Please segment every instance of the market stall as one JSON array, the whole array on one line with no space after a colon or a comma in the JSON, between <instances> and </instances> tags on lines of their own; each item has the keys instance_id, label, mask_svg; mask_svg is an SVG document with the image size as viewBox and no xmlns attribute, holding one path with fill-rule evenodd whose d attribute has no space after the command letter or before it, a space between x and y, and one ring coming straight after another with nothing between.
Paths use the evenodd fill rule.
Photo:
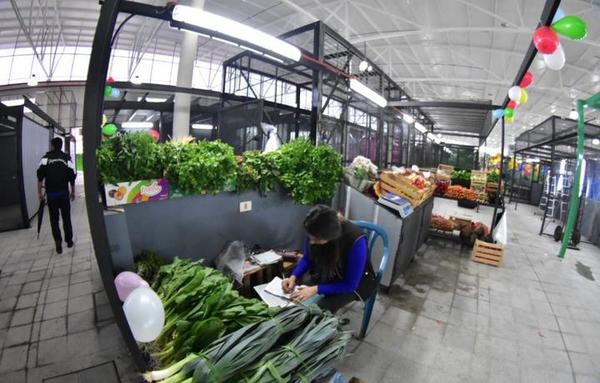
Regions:
<instances>
[{"instance_id":1,"label":"market stall","mask_svg":"<svg viewBox=\"0 0 600 383\"><path fill-rule=\"evenodd\" d=\"M544 175L542 192L538 204L542 218L539 234L552 236L556 241L562 240L571 203L571 199L576 169L576 152L578 136L576 121L555 116L551 117L532 129L517 137L514 154L550 164ZM580 189L581 193L577 196L580 200L574 223L574 229L570 244L575 247L582 238L582 225L585 221L585 232L587 240L598 243L598 238L593 234L598 231L594 224L596 213L594 196L596 192L595 175L595 165L600 155L600 126L585 122L583 132L583 156L584 162Z\"/></svg>"}]
</instances>

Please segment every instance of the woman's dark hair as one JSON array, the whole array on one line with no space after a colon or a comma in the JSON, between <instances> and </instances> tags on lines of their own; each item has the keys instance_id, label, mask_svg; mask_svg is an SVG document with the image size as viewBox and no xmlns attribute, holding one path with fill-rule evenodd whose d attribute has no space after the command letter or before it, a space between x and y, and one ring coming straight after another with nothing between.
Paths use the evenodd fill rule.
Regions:
<instances>
[{"instance_id":1,"label":"woman's dark hair","mask_svg":"<svg viewBox=\"0 0 600 383\"><path fill-rule=\"evenodd\" d=\"M341 224L338 218L338 213L333 209L324 205L317 205L309 210L304 221L304 227L308 234L318 239L330 241L340 237L342 230Z\"/></svg>"}]
</instances>

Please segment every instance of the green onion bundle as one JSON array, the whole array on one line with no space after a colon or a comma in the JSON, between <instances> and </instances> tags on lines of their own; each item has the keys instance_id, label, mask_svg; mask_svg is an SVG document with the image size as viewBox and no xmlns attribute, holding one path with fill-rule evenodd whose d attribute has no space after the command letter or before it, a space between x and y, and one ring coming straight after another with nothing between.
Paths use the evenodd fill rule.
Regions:
<instances>
[{"instance_id":1,"label":"green onion bundle","mask_svg":"<svg viewBox=\"0 0 600 383\"><path fill-rule=\"evenodd\" d=\"M265 355L262 359L254 368L254 375L247 381L253 383L263 383L276 381L280 381L306 361L310 359L322 346L337 335L338 320L334 317L313 317L310 323L290 342L276 350Z\"/></svg>"},{"instance_id":2,"label":"green onion bundle","mask_svg":"<svg viewBox=\"0 0 600 383\"><path fill-rule=\"evenodd\" d=\"M326 377L331 371L335 362L342 359L346 353L346 348L351 336L351 332L340 332L335 338L331 340L316 353L299 368L294 374L291 381L295 383L309 383Z\"/></svg>"},{"instance_id":3,"label":"green onion bundle","mask_svg":"<svg viewBox=\"0 0 600 383\"><path fill-rule=\"evenodd\" d=\"M309 310L299 306L292 306L281 311L272 319L246 326L213 342L208 350L198 355L192 354L185 359L186 363L177 362L166 370L152 372L145 375L146 380L151 381L163 378L162 383L172 383L187 382L191 376L191 383L206 383L227 382L238 375L242 370L271 349L282 335L295 330L304 324L310 314Z\"/></svg>"}]
</instances>

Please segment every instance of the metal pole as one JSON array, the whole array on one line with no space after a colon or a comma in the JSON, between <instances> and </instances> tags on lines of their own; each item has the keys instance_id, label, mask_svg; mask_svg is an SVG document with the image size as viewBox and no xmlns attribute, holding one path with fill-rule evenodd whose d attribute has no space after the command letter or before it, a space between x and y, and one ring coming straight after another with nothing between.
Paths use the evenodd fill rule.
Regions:
<instances>
[{"instance_id":1,"label":"metal pole","mask_svg":"<svg viewBox=\"0 0 600 383\"><path fill-rule=\"evenodd\" d=\"M514 183L516 164L516 151L513 156L513 168L511 174L511 191L509 199L509 204L512 203L514 192Z\"/></svg>"},{"instance_id":2,"label":"metal pole","mask_svg":"<svg viewBox=\"0 0 600 383\"><path fill-rule=\"evenodd\" d=\"M313 69L312 80L312 86L311 90L312 94L311 111L310 141L316 145L318 140L321 116L322 85L323 81L323 75L321 69ZM313 45L313 53L319 60L323 60L323 24L319 22L314 28Z\"/></svg>"},{"instance_id":3,"label":"metal pole","mask_svg":"<svg viewBox=\"0 0 600 383\"><path fill-rule=\"evenodd\" d=\"M101 139L100 128L102 117L102 107L104 100L104 90L111 49L110 43L119 11L120 0L105 0L101 8L91 53L88 74L85 89L83 120L82 130L84 139L84 149L83 156L86 204L91 234L96 258L104 287L118 326L134 361L140 370L145 370L147 366L127 323L114 283L114 270L107 235L102 205L99 201L98 177L96 165L96 151Z\"/></svg>"},{"instance_id":4,"label":"metal pole","mask_svg":"<svg viewBox=\"0 0 600 383\"><path fill-rule=\"evenodd\" d=\"M562 245L560 249L559 256L560 258L564 258L566 251L571 239L579 207L580 198L579 198L581 178L582 176L582 165L584 157L585 147L585 133L584 110L585 100L578 100L577 104L578 114L578 135L577 146L576 169L574 184L571 190L569 209L565 231L563 237Z\"/></svg>"},{"instance_id":5,"label":"metal pole","mask_svg":"<svg viewBox=\"0 0 600 383\"><path fill-rule=\"evenodd\" d=\"M547 214L550 202L550 195L553 173L553 165L555 149L555 145L553 143L551 149L550 161L550 165L547 178L548 180L548 188L547 199L545 207L540 230L539 235L542 235L544 230ZM552 137L554 140L555 132L555 118L551 116L552 120ZM542 196L543 194L543 188L542 190Z\"/></svg>"},{"instance_id":6,"label":"metal pole","mask_svg":"<svg viewBox=\"0 0 600 383\"><path fill-rule=\"evenodd\" d=\"M500 164L498 178L499 178L497 194L493 212L492 223L490 227L492 232L494 231L496 224L496 220L497 212L501 199L503 203L504 193L502 189L502 181L504 158L505 136L505 120L503 115L501 123L501 151Z\"/></svg>"}]
</instances>

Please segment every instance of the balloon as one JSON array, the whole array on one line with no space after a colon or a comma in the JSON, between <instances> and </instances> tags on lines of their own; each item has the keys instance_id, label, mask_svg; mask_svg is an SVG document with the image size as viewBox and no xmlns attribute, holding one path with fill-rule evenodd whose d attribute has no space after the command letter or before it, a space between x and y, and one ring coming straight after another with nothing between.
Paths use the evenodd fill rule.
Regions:
<instances>
[{"instance_id":1,"label":"balloon","mask_svg":"<svg viewBox=\"0 0 600 383\"><path fill-rule=\"evenodd\" d=\"M139 342L150 342L156 339L160 334L164 326L165 315L163 305L157 294L150 287L139 287L130 293L123 305L123 310L129 326L134 337Z\"/></svg>"},{"instance_id":2,"label":"balloon","mask_svg":"<svg viewBox=\"0 0 600 383\"><path fill-rule=\"evenodd\" d=\"M517 102L516 102L512 100L507 104L507 108L513 109L514 110L518 106Z\"/></svg>"},{"instance_id":3,"label":"balloon","mask_svg":"<svg viewBox=\"0 0 600 383\"><path fill-rule=\"evenodd\" d=\"M565 15L564 11L560 8L558 8L555 14L554 18L553 18L551 23L553 24L559 20L565 17Z\"/></svg>"},{"instance_id":4,"label":"balloon","mask_svg":"<svg viewBox=\"0 0 600 383\"><path fill-rule=\"evenodd\" d=\"M544 61L547 67L553 70L561 70L564 66L566 60L564 50L560 44L558 48L553 54L547 55L543 55Z\"/></svg>"},{"instance_id":5,"label":"balloon","mask_svg":"<svg viewBox=\"0 0 600 383\"><path fill-rule=\"evenodd\" d=\"M517 102L520 100L521 96L521 88L518 86L514 86L510 88L508 94L509 98L514 101Z\"/></svg>"},{"instance_id":6,"label":"balloon","mask_svg":"<svg viewBox=\"0 0 600 383\"><path fill-rule=\"evenodd\" d=\"M532 84L534 75L529 71L525 73L525 74L519 85L522 88L526 88Z\"/></svg>"},{"instance_id":7,"label":"balloon","mask_svg":"<svg viewBox=\"0 0 600 383\"><path fill-rule=\"evenodd\" d=\"M109 84L113 84L115 81L113 77L111 76L107 79L107 83Z\"/></svg>"},{"instance_id":8,"label":"balloon","mask_svg":"<svg viewBox=\"0 0 600 383\"><path fill-rule=\"evenodd\" d=\"M554 52L557 48L559 44L559 37L550 27L544 26L537 29L534 34L533 40L534 44L540 53L545 54L550 54Z\"/></svg>"},{"instance_id":9,"label":"balloon","mask_svg":"<svg viewBox=\"0 0 600 383\"><path fill-rule=\"evenodd\" d=\"M157 131L153 129L150 129L148 132L148 134L154 138L157 142L160 138L160 133Z\"/></svg>"},{"instance_id":10,"label":"balloon","mask_svg":"<svg viewBox=\"0 0 600 383\"><path fill-rule=\"evenodd\" d=\"M107 117L104 113L102 116L102 125L105 125L107 122Z\"/></svg>"},{"instance_id":11,"label":"balloon","mask_svg":"<svg viewBox=\"0 0 600 383\"><path fill-rule=\"evenodd\" d=\"M584 39L587 35L587 25L584 20L577 16L565 16L551 25L551 29L555 32L562 35L575 40L579 40Z\"/></svg>"},{"instance_id":12,"label":"balloon","mask_svg":"<svg viewBox=\"0 0 600 383\"><path fill-rule=\"evenodd\" d=\"M102 127L102 134L109 137L114 135L117 131L118 130L116 125L111 123L112 124L107 124Z\"/></svg>"},{"instance_id":13,"label":"balloon","mask_svg":"<svg viewBox=\"0 0 600 383\"><path fill-rule=\"evenodd\" d=\"M493 113L493 117L497 119L503 116L504 112L504 109L495 109Z\"/></svg>"},{"instance_id":14,"label":"balloon","mask_svg":"<svg viewBox=\"0 0 600 383\"><path fill-rule=\"evenodd\" d=\"M121 93L119 89L113 87L111 93L111 97L115 98L119 97Z\"/></svg>"},{"instance_id":15,"label":"balloon","mask_svg":"<svg viewBox=\"0 0 600 383\"><path fill-rule=\"evenodd\" d=\"M107 85L106 84L104 93L106 97L107 97L111 96L113 87L109 85Z\"/></svg>"},{"instance_id":16,"label":"balloon","mask_svg":"<svg viewBox=\"0 0 600 383\"><path fill-rule=\"evenodd\" d=\"M118 274L114 281L120 301L125 301L132 291L139 287L143 286L148 287L148 283L135 273L127 271L125 271Z\"/></svg>"},{"instance_id":17,"label":"balloon","mask_svg":"<svg viewBox=\"0 0 600 383\"><path fill-rule=\"evenodd\" d=\"M519 104L522 105L526 104L528 100L528 94L524 88L522 89L521 90L521 97L519 101Z\"/></svg>"},{"instance_id":18,"label":"balloon","mask_svg":"<svg viewBox=\"0 0 600 383\"><path fill-rule=\"evenodd\" d=\"M505 122L508 123L513 123L514 121L514 117L507 117L506 119L505 117Z\"/></svg>"},{"instance_id":19,"label":"balloon","mask_svg":"<svg viewBox=\"0 0 600 383\"><path fill-rule=\"evenodd\" d=\"M513 118L514 114L514 110L510 108L506 108L505 110L504 108L504 116L507 118Z\"/></svg>"}]
</instances>

